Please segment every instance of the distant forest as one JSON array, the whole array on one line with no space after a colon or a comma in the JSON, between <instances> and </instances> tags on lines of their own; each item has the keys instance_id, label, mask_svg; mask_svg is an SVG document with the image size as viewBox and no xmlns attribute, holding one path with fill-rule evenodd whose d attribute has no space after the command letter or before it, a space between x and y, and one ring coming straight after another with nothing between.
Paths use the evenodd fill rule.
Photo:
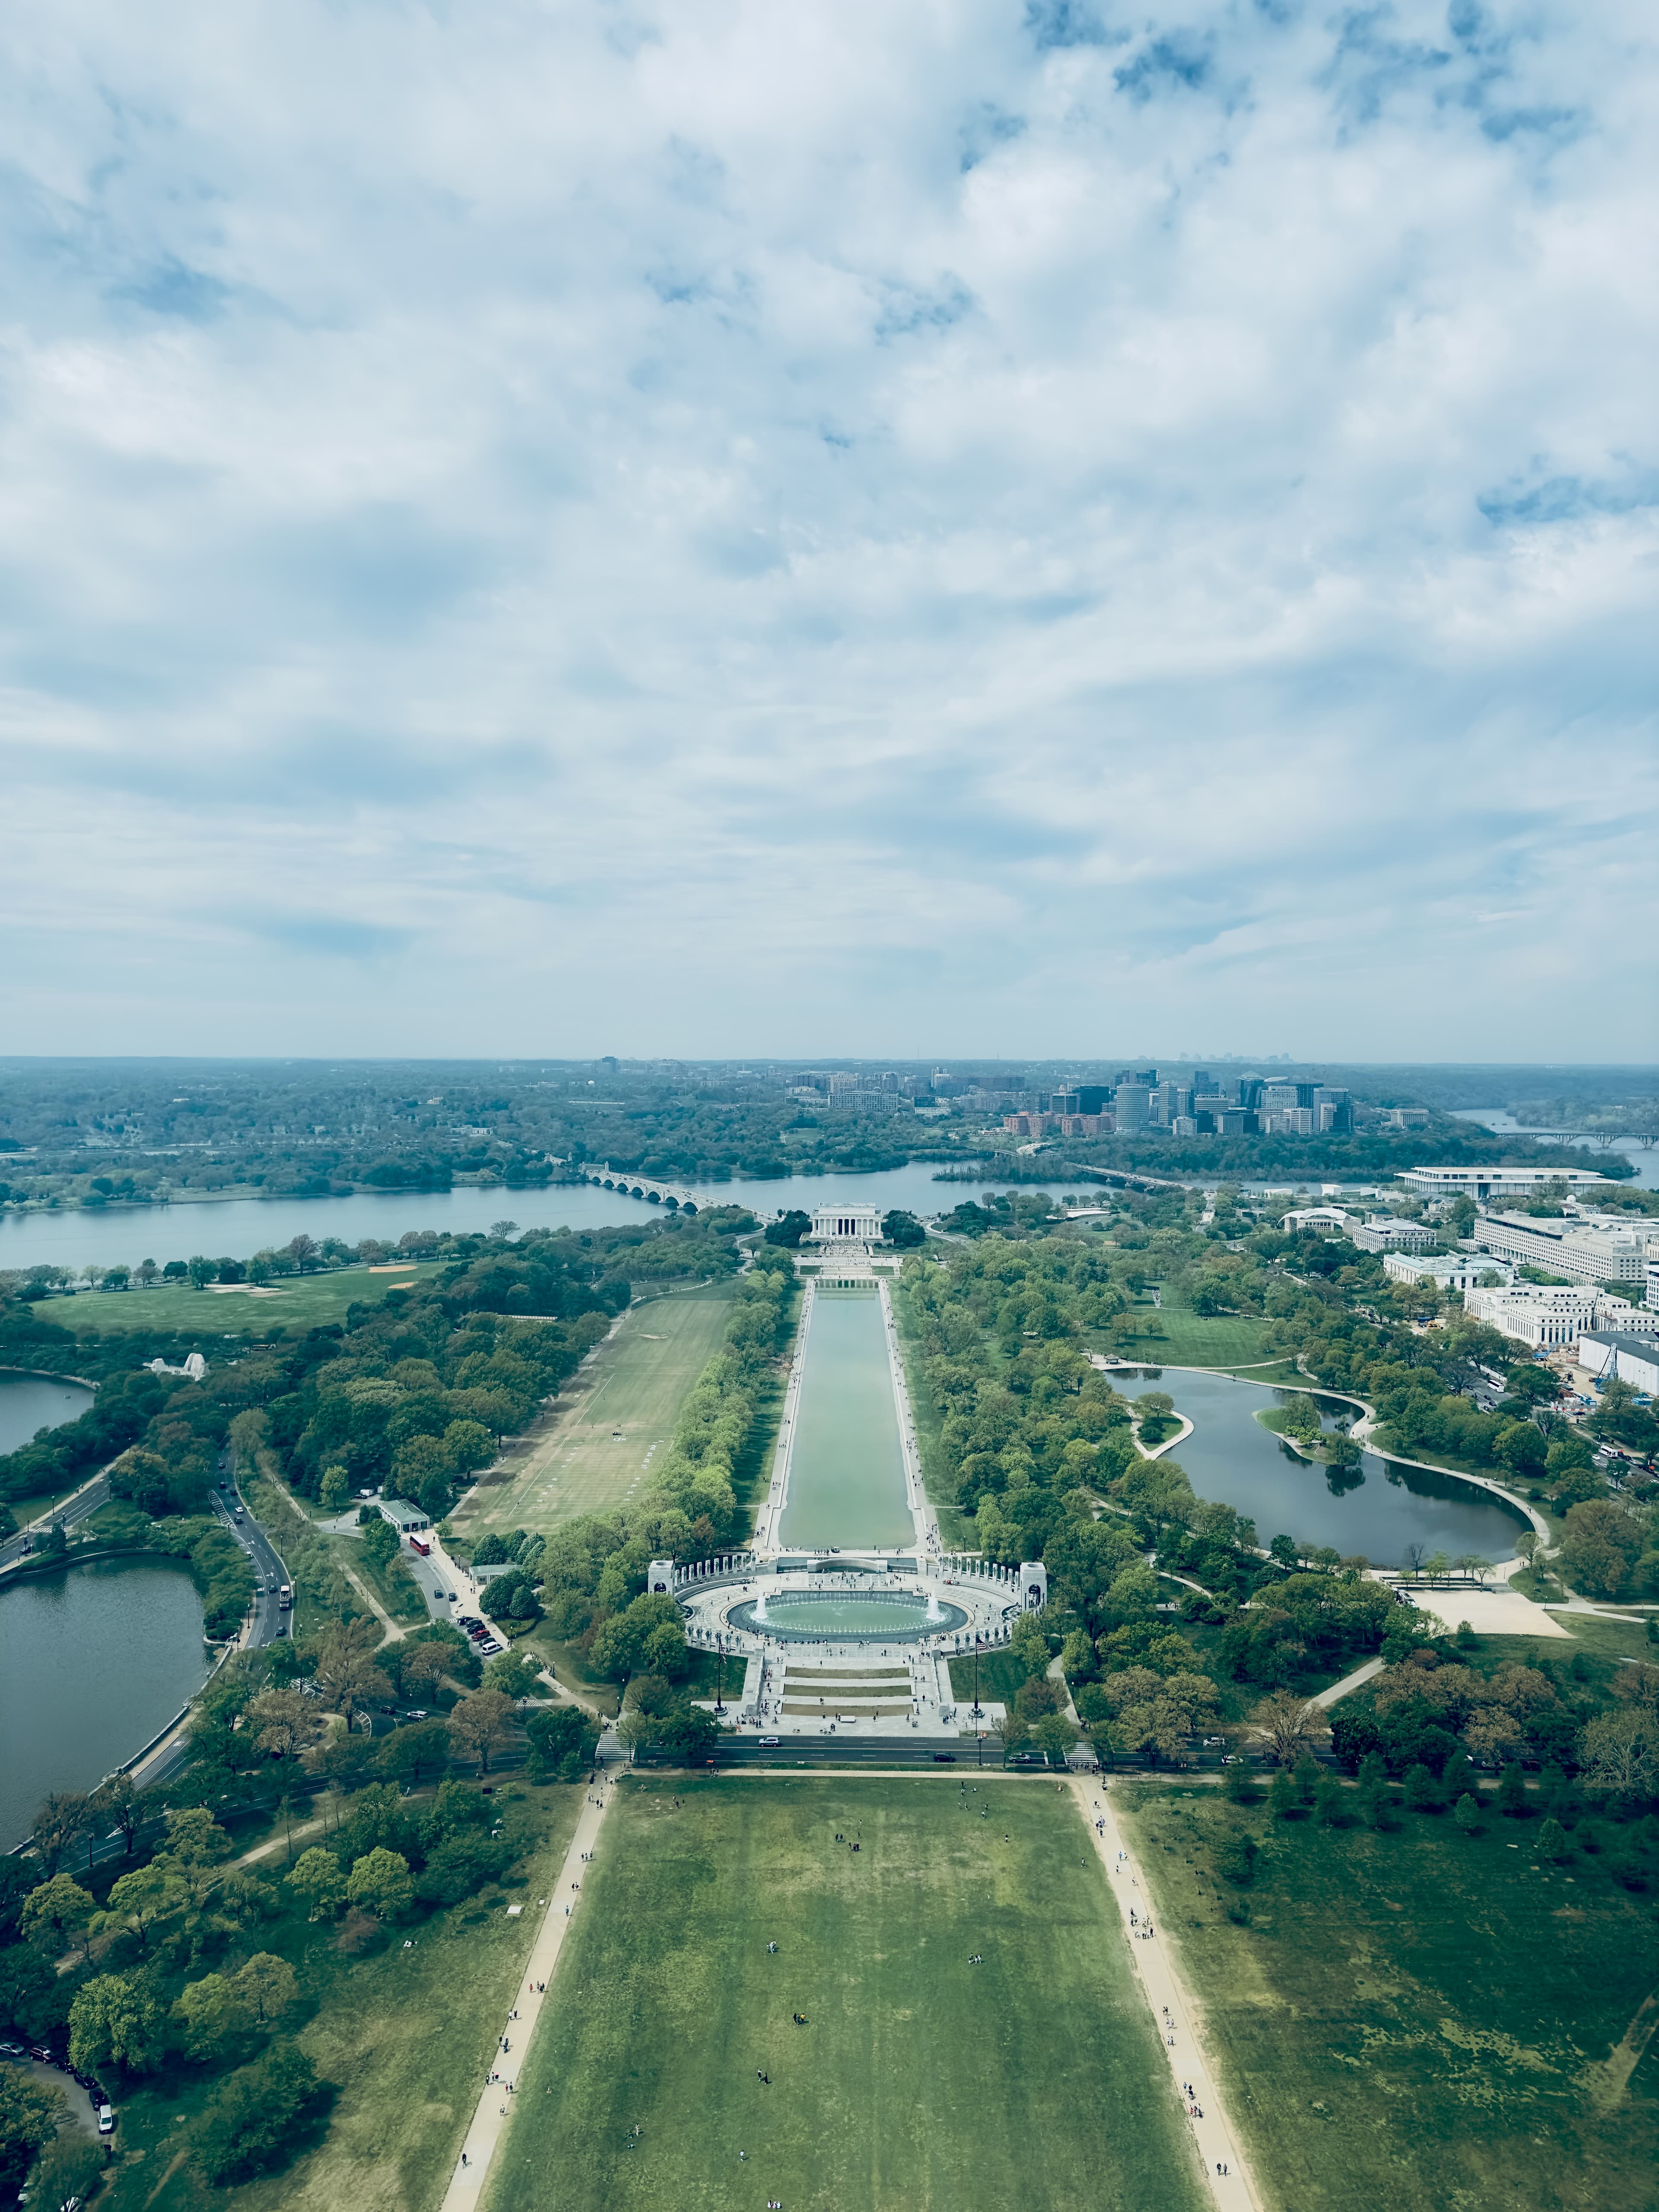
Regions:
<instances>
[{"instance_id":1,"label":"distant forest","mask_svg":"<svg viewBox=\"0 0 1659 2212\"><path fill-rule=\"evenodd\" d=\"M1004 1112L1079 1083L1112 1080L1124 1062L960 1066L934 1099L932 1068L835 1062L836 1068L900 1081L904 1095L801 1097L802 1066L668 1062L254 1062L0 1060L0 1206L163 1204L179 1192L323 1197L358 1190L440 1190L466 1183L514 1188L574 1178L600 1160L641 1173L708 1182L890 1169L915 1160L964 1167L984 1161L1014 1177L1028 1171L1001 1125ZM1254 1073L1346 1086L1359 1109L1425 1108L1427 1127L1298 1137L1175 1139L1157 1132L1043 1147L1044 1178L1093 1165L1182 1176L1382 1178L1424 1162L1543 1159L1628 1177L1630 1166L1604 1139L1658 1127L1659 1070L1642 1068L1294 1066L1266 1060ZM1583 1144L1536 1145L1447 1118L1455 1109L1486 1106L1583 1133ZM1243 1062L1210 1064L1224 1085L1247 1071ZM1164 1064L1164 1075L1189 1074L1189 1064Z\"/></svg>"}]
</instances>

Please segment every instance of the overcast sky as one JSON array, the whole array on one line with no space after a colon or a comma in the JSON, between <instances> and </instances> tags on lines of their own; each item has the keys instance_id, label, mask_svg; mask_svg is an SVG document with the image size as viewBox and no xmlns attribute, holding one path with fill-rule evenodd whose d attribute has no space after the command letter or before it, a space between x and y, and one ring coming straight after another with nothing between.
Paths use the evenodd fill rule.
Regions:
<instances>
[{"instance_id":1,"label":"overcast sky","mask_svg":"<svg viewBox=\"0 0 1659 2212\"><path fill-rule=\"evenodd\" d=\"M0 46L0 1013L9 1052L935 1054L1270 1052L1378 1059L1655 1058L1656 641L1659 639L1659 35L1650 0L1373 5L1209 0L684 0L684 4L24 0Z\"/></svg>"}]
</instances>

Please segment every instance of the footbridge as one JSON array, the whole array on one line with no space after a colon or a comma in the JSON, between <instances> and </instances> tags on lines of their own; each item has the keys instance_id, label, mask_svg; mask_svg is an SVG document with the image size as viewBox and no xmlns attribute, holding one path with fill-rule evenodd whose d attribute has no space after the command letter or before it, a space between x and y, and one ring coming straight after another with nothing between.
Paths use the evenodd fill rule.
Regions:
<instances>
[{"instance_id":1,"label":"footbridge","mask_svg":"<svg viewBox=\"0 0 1659 2212\"><path fill-rule=\"evenodd\" d=\"M595 1166L589 1164L583 1171L583 1180L593 1185L613 1189L637 1199L662 1205L670 1209L696 1214L700 1203L693 1192L656 1177L624 1170L613 1170L608 1163Z\"/></svg>"}]
</instances>

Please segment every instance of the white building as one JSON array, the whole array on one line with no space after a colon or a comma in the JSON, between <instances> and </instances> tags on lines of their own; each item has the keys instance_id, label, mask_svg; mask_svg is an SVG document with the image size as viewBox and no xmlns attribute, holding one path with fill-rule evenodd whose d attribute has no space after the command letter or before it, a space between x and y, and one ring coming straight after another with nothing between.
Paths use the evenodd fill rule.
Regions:
<instances>
[{"instance_id":1,"label":"white building","mask_svg":"<svg viewBox=\"0 0 1659 2212\"><path fill-rule=\"evenodd\" d=\"M1594 1377L1618 1376L1639 1391L1659 1395L1659 1336L1596 1331L1585 1333L1579 1340L1578 1364Z\"/></svg>"},{"instance_id":2,"label":"white building","mask_svg":"<svg viewBox=\"0 0 1659 2212\"><path fill-rule=\"evenodd\" d=\"M1613 1281L1645 1285L1648 1269L1647 1239L1644 1231L1621 1226L1611 1229L1571 1218L1553 1218L1499 1212L1483 1216L1475 1224L1470 1242L1512 1265L1532 1265L1577 1283L1593 1284Z\"/></svg>"},{"instance_id":3,"label":"white building","mask_svg":"<svg viewBox=\"0 0 1659 2212\"><path fill-rule=\"evenodd\" d=\"M1431 1224L1410 1221L1388 1215L1374 1215L1363 1223L1357 1223L1350 1230L1352 1240L1360 1249L1380 1253L1398 1250L1425 1251L1440 1242L1439 1231Z\"/></svg>"},{"instance_id":4,"label":"white building","mask_svg":"<svg viewBox=\"0 0 1659 2212\"><path fill-rule=\"evenodd\" d=\"M1576 1342L1587 1332L1602 1330L1636 1334L1646 1317L1627 1300L1589 1287L1517 1285L1500 1289L1470 1288L1464 1292L1464 1311L1504 1334L1538 1349L1550 1349Z\"/></svg>"},{"instance_id":5,"label":"white building","mask_svg":"<svg viewBox=\"0 0 1659 2212\"><path fill-rule=\"evenodd\" d=\"M1495 1288L1508 1287L1512 1271L1505 1265L1483 1255L1420 1256L1402 1252L1389 1252L1383 1259L1384 1273L1393 1279L1407 1282L1433 1279L1443 1291L1463 1291L1483 1285Z\"/></svg>"},{"instance_id":6,"label":"white building","mask_svg":"<svg viewBox=\"0 0 1659 2212\"><path fill-rule=\"evenodd\" d=\"M877 1206L849 1201L813 1208L812 1224L807 1241L816 1243L858 1243L868 1244L882 1242L882 1209Z\"/></svg>"},{"instance_id":7,"label":"white building","mask_svg":"<svg viewBox=\"0 0 1659 2212\"><path fill-rule=\"evenodd\" d=\"M1340 1206L1322 1206L1306 1207L1288 1212L1281 1218L1281 1226L1290 1234L1327 1231L1343 1235L1348 1234L1357 1220Z\"/></svg>"},{"instance_id":8,"label":"white building","mask_svg":"<svg viewBox=\"0 0 1659 2212\"><path fill-rule=\"evenodd\" d=\"M1468 1196L1483 1202L1492 1198L1527 1195L1545 1184L1561 1184L1570 1188L1606 1183L1607 1178L1590 1170L1547 1168L1540 1166L1449 1166L1415 1168L1401 1171L1397 1179L1419 1195L1432 1198Z\"/></svg>"}]
</instances>

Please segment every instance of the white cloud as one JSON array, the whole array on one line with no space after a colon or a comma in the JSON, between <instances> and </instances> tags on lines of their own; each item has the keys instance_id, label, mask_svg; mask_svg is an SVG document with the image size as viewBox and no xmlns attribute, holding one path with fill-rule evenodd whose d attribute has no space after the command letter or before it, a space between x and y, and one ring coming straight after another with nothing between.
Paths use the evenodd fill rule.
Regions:
<instances>
[{"instance_id":1,"label":"white cloud","mask_svg":"<svg viewBox=\"0 0 1659 2212\"><path fill-rule=\"evenodd\" d=\"M1654 34L1635 1L1322 12L1200 0L1149 20L1066 0L699 6L118 9L69 3L15 16L0 104L12 164L0 181L0 641L1 889L12 1050L1105 1052L1184 1036L1351 1056L1618 1057L1650 1053L1656 522Z\"/></svg>"}]
</instances>

